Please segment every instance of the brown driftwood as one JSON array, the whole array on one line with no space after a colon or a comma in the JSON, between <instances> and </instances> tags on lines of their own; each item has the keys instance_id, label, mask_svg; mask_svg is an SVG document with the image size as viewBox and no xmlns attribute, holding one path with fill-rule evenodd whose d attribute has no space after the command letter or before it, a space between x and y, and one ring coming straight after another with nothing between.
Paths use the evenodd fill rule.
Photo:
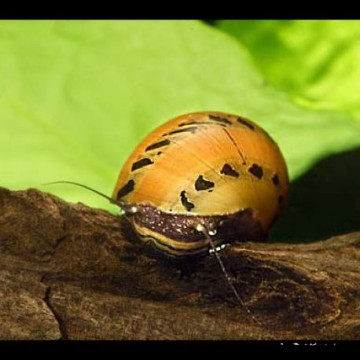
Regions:
<instances>
[{"instance_id":1,"label":"brown driftwood","mask_svg":"<svg viewBox=\"0 0 360 360\"><path fill-rule=\"evenodd\" d=\"M7 339L318 339L360 339L360 233L354 233L307 245L298 245L251 243L235 245L224 250L221 255L244 301L256 320L237 302L214 258L208 255L186 274L175 264L151 258L144 253L142 248L132 244L127 238L127 229L121 218L80 204L69 204L51 195L35 190L12 192L0 187L0 339Z\"/></svg>"}]
</instances>

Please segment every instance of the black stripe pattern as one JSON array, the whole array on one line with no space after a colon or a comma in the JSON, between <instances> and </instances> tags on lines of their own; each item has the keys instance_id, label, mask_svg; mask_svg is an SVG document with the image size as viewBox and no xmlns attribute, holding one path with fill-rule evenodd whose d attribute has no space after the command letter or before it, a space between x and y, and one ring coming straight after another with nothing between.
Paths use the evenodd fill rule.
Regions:
<instances>
[{"instance_id":1,"label":"black stripe pattern","mask_svg":"<svg viewBox=\"0 0 360 360\"><path fill-rule=\"evenodd\" d=\"M235 170L232 166L226 163L225 163L221 170L220 171L221 174L229 176L236 177L236 178L240 176L239 172Z\"/></svg>"},{"instance_id":2,"label":"black stripe pattern","mask_svg":"<svg viewBox=\"0 0 360 360\"><path fill-rule=\"evenodd\" d=\"M154 143L150 145L145 148L145 151L149 151L160 148L161 147L166 146L170 144L170 140L169 139L166 139L162 140L158 142Z\"/></svg>"},{"instance_id":3,"label":"black stripe pattern","mask_svg":"<svg viewBox=\"0 0 360 360\"><path fill-rule=\"evenodd\" d=\"M207 180L201 175L196 179L194 186L197 191L200 191L212 189L215 185L215 183Z\"/></svg>"},{"instance_id":4,"label":"black stripe pattern","mask_svg":"<svg viewBox=\"0 0 360 360\"><path fill-rule=\"evenodd\" d=\"M135 184L134 180L131 179L122 187L118 190L117 197L118 200L127 195L134 190Z\"/></svg>"},{"instance_id":5,"label":"black stripe pattern","mask_svg":"<svg viewBox=\"0 0 360 360\"><path fill-rule=\"evenodd\" d=\"M263 176L263 171L262 167L257 164L252 164L252 165L248 170L252 175L259 179L261 179Z\"/></svg>"},{"instance_id":6,"label":"black stripe pattern","mask_svg":"<svg viewBox=\"0 0 360 360\"><path fill-rule=\"evenodd\" d=\"M174 130L163 134L163 136L173 135L175 134L187 132L191 133L195 133L198 128L197 126L190 126L190 127L179 129Z\"/></svg>"},{"instance_id":7,"label":"black stripe pattern","mask_svg":"<svg viewBox=\"0 0 360 360\"><path fill-rule=\"evenodd\" d=\"M228 125L232 125L232 122L228 119L227 118L216 115L209 114L209 119Z\"/></svg>"},{"instance_id":8,"label":"black stripe pattern","mask_svg":"<svg viewBox=\"0 0 360 360\"><path fill-rule=\"evenodd\" d=\"M182 192L181 190L180 196L181 202L184 207L187 211L190 211L196 206L188 200L187 195L185 190L183 190Z\"/></svg>"},{"instance_id":9,"label":"black stripe pattern","mask_svg":"<svg viewBox=\"0 0 360 360\"><path fill-rule=\"evenodd\" d=\"M143 158L133 163L132 166L131 171L134 171L143 167L146 166L153 164L153 161L149 158Z\"/></svg>"},{"instance_id":10,"label":"black stripe pattern","mask_svg":"<svg viewBox=\"0 0 360 360\"><path fill-rule=\"evenodd\" d=\"M254 131L255 129L255 127L250 123L243 118L239 117L238 117L237 121L241 124L245 126Z\"/></svg>"}]
</instances>

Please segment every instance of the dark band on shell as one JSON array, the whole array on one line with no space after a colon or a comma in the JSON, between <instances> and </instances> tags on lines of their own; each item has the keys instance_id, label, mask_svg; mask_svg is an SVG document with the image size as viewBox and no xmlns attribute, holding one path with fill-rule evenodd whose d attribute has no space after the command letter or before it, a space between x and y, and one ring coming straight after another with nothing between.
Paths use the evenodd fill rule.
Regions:
<instances>
[{"instance_id":1,"label":"dark band on shell","mask_svg":"<svg viewBox=\"0 0 360 360\"><path fill-rule=\"evenodd\" d=\"M220 171L221 174L238 178L240 176L239 172L234 169L230 164L225 163Z\"/></svg>"},{"instance_id":2,"label":"dark band on shell","mask_svg":"<svg viewBox=\"0 0 360 360\"><path fill-rule=\"evenodd\" d=\"M194 186L197 191L202 191L212 189L215 185L215 183L211 181L204 179L204 178L201 174L196 180Z\"/></svg>"},{"instance_id":3,"label":"dark band on shell","mask_svg":"<svg viewBox=\"0 0 360 360\"><path fill-rule=\"evenodd\" d=\"M206 126L222 126L222 127L226 126L226 124L220 123L209 122L203 121L191 121L187 122L181 123L177 126L180 127L182 127L191 125Z\"/></svg>"},{"instance_id":4,"label":"dark band on shell","mask_svg":"<svg viewBox=\"0 0 360 360\"><path fill-rule=\"evenodd\" d=\"M209 119L228 125L232 125L232 122L227 118L216 115L209 114Z\"/></svg>"},{"instance_id":5,"label":"dark band on shell","mask_svg":"<svg viewBox=\"0 0 360 360\"><path fill-rule=\"evenodd\" d=\"M149 151L160 148L161 147L166 146L170 144L170 140L169 139L166 139L162 140L158 142L154 143L150 145L145 148L145 151Z\"/></svg>"},{"instance_id":6,"label":"dark band on shell","mask_svg":"<svg viewBox=\"0 0 360 360\"><path fill-rule=\"evenodd\" d=\"M190 127L179 129L174 130L163 134L162 136L174 135L175 134L187 132L191 133L195 133L198 128L197 126L190 126Z\"/></svg>"},{"instance_id":7,"label":"dark band on shell","mask_svg":"<svg viewBox=\"0 0 360 360\"><path fill-rule=\"evenodd\" d=\"M127 195L133 191L135 186L135 181L132 179L125 184L125 185L119 189L117 195L117 199L119 200L123 197Z\"/></svg>"},{"instance_id":8,"label":"dark band on shell","mask_svg":"<svg viewBox=\"0 0 360 360\"><path fill-rule=\"evenodd\" d=\"M146 166L150 165L154 163L150 158L143 158L133 163L132 166L131 171L134 171L143 167Z\"/></svg>"},{"instance_id":9,"label":"dark band on shell","mask_svg":"<svg viewBox=\"0 0 360 360\"><path fill-rule=\"evenodd\" d=\"M272 180L272 181L275 186L279 186L280 184L280 182L278 174L274 174L271 180Z\"/></svg>"},{"instance_id":10,"label":"dark band on shell","mask_svg":"<svg viewBox=\"0 0 360 360\"><path fill-rule=\"evenodd\" d=\"M180 196L181 202L184 207L187 211L190 211L196 206L188 200L187 195L185 190L183 190L182 192L181 190Z\"/></svg>"},{"instance_id":11,"label":"dark band on shell","mask_svg":"<svg viewBox=\"0 0 360 360\"><path fill-rule=\"evenodd\" d=\"M245 126L254 131L255 130L255 126L250 123L243 118L242 117L238 117L237 122Z\"/></svg>"},{"instance_id":12,"label":"dark band on shell","mask_svg":"<svg viewBox=\"0 0 360 360\"><path fill-rule=\"evenodd\" d=\"M257 164L252 164L252 165L248 170L249 172L257 178L260 179L263 177L263 171L262 167Z\"/></svg>"}]
</instances>

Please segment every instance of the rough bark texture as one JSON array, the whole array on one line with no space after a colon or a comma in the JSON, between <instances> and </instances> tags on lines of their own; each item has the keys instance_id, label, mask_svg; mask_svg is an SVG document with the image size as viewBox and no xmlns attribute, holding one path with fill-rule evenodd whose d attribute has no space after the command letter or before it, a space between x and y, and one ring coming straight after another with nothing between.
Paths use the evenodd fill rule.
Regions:
<instances>
[{"instance_id":1,"label":"rough bark texture","mask_svg":"<svg viewBox=\"0 0 360 360\"><path fill-rule=\"evenodd\" d=\"M0 339L332 339L360 339L360 233L354 233L307 245L248 243L226 248L221 255L228 270L234 278L235 284L252 316L236 300L214 257L208 256L194 266L188 263L187 272L177 264L154 259L146 255L142 249L128 240L128 227L121 219L101 210L92 209L81 204L69 204L51 195L34 190L12 192L0 187Z\"/></svg>"}]
</instances>

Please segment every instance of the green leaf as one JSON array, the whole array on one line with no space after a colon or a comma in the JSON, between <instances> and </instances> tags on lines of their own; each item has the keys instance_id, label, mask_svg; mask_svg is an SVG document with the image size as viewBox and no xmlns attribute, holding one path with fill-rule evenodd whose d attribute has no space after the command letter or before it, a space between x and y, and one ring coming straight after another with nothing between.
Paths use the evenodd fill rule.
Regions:
<instances>
[{"instance_id":1,"label":"green leaf","mask_svg":"<svg viewBox=\"0 0 360 360\"><path fill-rule=\"evenodd\" d=\"M38 187L43 183L59 180L78 181L110 195L122 164L136 145L151 129L172 117L192 111L213 110L235 113L249 117L265 128L279 144L286 158L292 180L296 179L322 157L360 146L360 127L348 115L332 112L314 111L295 106L285 93L273 89L256 67L247 49L232 37L199 21L1 21L0 26L0 163L1 185L14 189ZM81 201L94 206L114 209L103 200L81 189L67 185L54 185L40 188L55 193L71 201ZM309 78L309 73L296 62L292 68L295 77L301 82L303 70L305 78ZM267 53L271 62L271 47L262 50L264 57ZM289 67L284 65L284 73L288 73ZM280 75L282 68L279 64L277 70Z\"/></svg>"},{"instance_id":2,"label":"green leaf","mask_svg":"<svg viewBox=\"0 0 360 360\"><path fill-rule=\"evenodd\" d=\"M238 39L251 52L257 65L271 84L289 94L295 102L308 108L338 111L353 116L360 123L360 68L359 64L360 54L360 21L342 21L338 20L324 21L286 21L282 20L274 21L231 21L219 21L216 26Z\"/></svg>"}]
</instances>

